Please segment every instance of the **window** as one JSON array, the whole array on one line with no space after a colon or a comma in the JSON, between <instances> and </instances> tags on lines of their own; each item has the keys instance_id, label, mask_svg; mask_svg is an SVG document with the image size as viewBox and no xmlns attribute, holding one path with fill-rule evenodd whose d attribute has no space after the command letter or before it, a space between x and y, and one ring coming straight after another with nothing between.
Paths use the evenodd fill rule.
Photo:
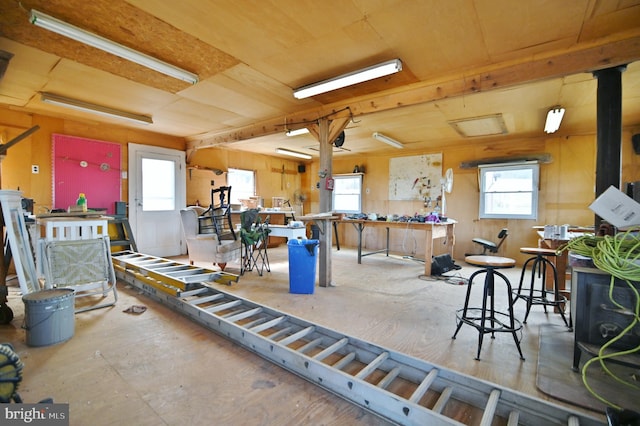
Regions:
<instances>
[{"instance_id":1,"label":"window","mask_svg":"<svg viewBox=\"0 0 640 426\"><path fill-rule=\"evenodd\" d=\"M338 213L361 213L362 199L362 174L347 175L337 175L333 176L334 180L333 201L333 210Z\"/></svg>"},{"instance_id":2,"label":"window","mask_svg":"<svg viewBox=\"0 0 640 426\"><path fill-rule=\"evenodd\" d=\"M255 182L255 172L252 170L245 170L229 168L228 170L227 179L228 185L231 186L231 198L230 203L239 204L241 199L248 199L251 197L256 195Z\"/></svg>"},{"instance_id":3,"label":"window","mask_svg":"<svg viewBox=\"0 0 640 426\"><path fill-rule=\"evenodd\" d=\"M495 165L479 166L480 170L480 218L503 219L537 219L538 193L539 167L538 163L522 163L524 164Z\"/></svg>"},{"instance_id":4,"label":"window","mask_svg":"<svg viewBox=\"0 0 640 426\"><path fill-rule=\"evenodd\" d=\"M167 211L174 210L176 205L175 186L175 161L146 158L142 158L142 201L143 211Z\"/></svg>"}]
</instances>

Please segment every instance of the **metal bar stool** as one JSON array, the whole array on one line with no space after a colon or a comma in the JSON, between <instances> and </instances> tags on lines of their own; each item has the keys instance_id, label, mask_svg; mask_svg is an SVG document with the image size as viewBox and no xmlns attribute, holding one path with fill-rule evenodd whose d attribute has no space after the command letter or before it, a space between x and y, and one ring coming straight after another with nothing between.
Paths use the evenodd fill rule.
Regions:
<instances>
[{"instance_id":1,"label":"metal bar stool","mask_svg":"<svg viewBox=\"0 0 640 426\"><path fill-rule=\"evenodd\" d=\"M566 297L560 294L558 277L556 268L553 262L548 259L551 257L557 257L555 249L535 248L524 247L519 249L521 253L534 255L525 261L523 265L518 289L514 292L516 301L520 299L524 300L527 304L525 316L523 322L526 324L532 305L543 305L545 314L547 311L547 306L553 306L560 314L566 326L572 330L572 320L570 315L568 322L564 312L567 301ZM547 268L551 268L553 283L553 289L547 289ZM523 287L524 280L529 264L531 264L530 279L529 287ZM534 288L537 282L541 288Z\"/></svg>"},{"instance_id":2,"label":"metal bar stool","mask_svg":"<svg viewBox=\"0 0 640 426\"><path fill-rule=\"evenodd\" d=\"M515 267L515 260L506 257L479 255L474 255L465 257L465 262L482 268L470 276L464 307L456 312L457 322L457 328L451 339L455 339L462 325L467 324L477 329L479 333L478 346L476 360L480 360L480 355L484 334L491 333L491 339L495 338L495 332L507 332L512 334L521 359L524 360L517 332L522 329L522 324L514 317L513 310L512 287L506 276L496 270ZM494 298L495 290L495 276L502 279L507 286L508 312L496 311ZM482 307L468 307L474 278L480 274L485 274Z\"/></svg>"}]
</instances>

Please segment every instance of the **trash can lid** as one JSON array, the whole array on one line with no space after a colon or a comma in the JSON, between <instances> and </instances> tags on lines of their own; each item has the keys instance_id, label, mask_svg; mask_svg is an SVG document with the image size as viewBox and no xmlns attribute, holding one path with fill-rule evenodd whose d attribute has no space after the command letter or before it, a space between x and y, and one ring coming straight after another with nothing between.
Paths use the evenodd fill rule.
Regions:
<instances>
[{"instance_id":1,"label":"trash can lid","mask_svg":"<svg viewBox=\"0 0 640 426\"><path fill-rule=\"evenodd\" d=\"M70 288L59 288L57 289L50 289L38 291L24 295L22 299L28 301L39 301L52 299L60 297L64 297L69 295L75 291Z\"/></svg>"}]
</instances>

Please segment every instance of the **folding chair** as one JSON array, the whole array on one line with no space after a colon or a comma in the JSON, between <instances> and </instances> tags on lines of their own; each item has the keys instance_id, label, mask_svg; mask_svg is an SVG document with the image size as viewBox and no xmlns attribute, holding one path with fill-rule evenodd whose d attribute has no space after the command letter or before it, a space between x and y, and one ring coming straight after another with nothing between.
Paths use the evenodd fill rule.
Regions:
<instances>
[{"instance_id":1,"label":"folding chair","mask_svg":"<svg viewBox=\"0 0 640 426\"><path fill-rule=\"evenodd\" d=\"M75 309L76 313L115 305L117 301L116 279L111 258L109 236L103 236L98 238L79 240L60 240L45 242L43 261L46 288L73 288L75 292L76 304L80 297L101 295L104 299L113 291L113 300L95 304L83 304Z\"/></svg>"},{"instance_id":2,"label":"folding chair","mask_svg":"<svg viewBox=\"0 0 640 426\"><path fill-rule=\"evenodd\" d=\"M267 249L268 237L270 230L268 225L270 217L268 217L262 222L257 209L251 209L241 213L241 228L240 232L241 236L242 246L241 275L246 271L251 271L255 268L261 277L264 271L270 272L270 268Z\"/></svg>"}]
</instances>

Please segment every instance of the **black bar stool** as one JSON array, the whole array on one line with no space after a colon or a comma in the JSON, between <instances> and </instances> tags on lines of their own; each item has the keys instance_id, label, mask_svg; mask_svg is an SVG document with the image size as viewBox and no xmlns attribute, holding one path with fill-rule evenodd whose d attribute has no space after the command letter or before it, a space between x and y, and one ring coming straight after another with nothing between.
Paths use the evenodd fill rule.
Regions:
<instances>
[{"instance_id":1,"label":"black bar stool","mask_svg":"<svg viewBox=\"0 0 640 426\"><path fill-rule=\"evenodd\" d=\"M534 255L523 264L518 290L514 292L516 301L520 299L524 300L527 304L525 316L523 322L526 324L532 305L543 305L545 314L547 311L547 306L553 306L560 314L566 326L572 330L572 320L570 314L568 322L564 312L567 301L565 296L560 294L558 277L555 264L548 259L557 256L556 250L550 249L530 247L520 248L521 253ZM553 290L547 288L547 268L551 268L553 283ZM522 287L529 265L531 265L529 287ZM539 288L535 289L537 283Z\"/></svg>"},{"instance_id":2,"label":"black bar stool","mask_svg":"<svg viewBox=\"0 0 640 426\"><path fill-rule=\"evenodd\" d=\"M479 255L474 255L465 257L465 262L483 268L470 275L464 307L456 312L457 322L457 328L451 339L455 339L462 325L467 324L477 329L479 333L479 339L476 360L480 360L480 356L484 333L491 333L491 339L495 338L495 332L507 332L512 334L521 359L524 360L517 332L522 329L522 324L514 316L513 311L512 286L505 275L496 270L515 267L515 260L506 257ZM496 276L503 280L507 287L508 313L496 311L494 297ZM482 307L468 307L474 278L480 274L485 274Z\"/></svg>"}]
</instances>

